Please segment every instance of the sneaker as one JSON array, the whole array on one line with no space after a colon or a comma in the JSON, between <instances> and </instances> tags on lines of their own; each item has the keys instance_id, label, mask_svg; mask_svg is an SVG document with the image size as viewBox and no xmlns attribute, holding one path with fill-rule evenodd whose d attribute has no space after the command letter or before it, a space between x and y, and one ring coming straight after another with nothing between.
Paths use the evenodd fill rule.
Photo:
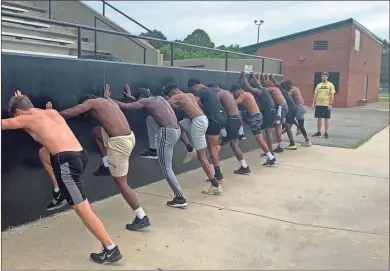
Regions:
<instances>
[{"instance_id":1,"label":"sneaker","mask_svg":"<svg viewBox=\"0 0 390 271\"><path fill-rule=\"evenodd\" d=\"M60 191L58 192L54 192L53 190L53 198L51 202L46 206L47 211L50 211L55 210L61 208L67 204L67 202L64 197Z\"/></svg>"},{"instance_id":2,"label":"sneaker","mask_svg":"<svg viewBox=\"0 0 390 271\"><path fill-rule=\"evenodd\" d=\"M222 188L220 184L218 187L214 187L211 183L209 187L209 188L203 190L202 192L203 194L214 195L221 195L223 191L222 192Z\"/></svg>"},{"instance_id":3,"label":"sneaker","mask_svg":"<svg viewBox=\"0 0 390 271\"><path fill-rule=\"evenodd\" d=\"M312 137L322 137L321 134L321 132L318 132L314 134L313 133Z\"/></svg>"},{"instance_id":4,"label":"sneaker","mask_svg":"<svg viewBox=\"0 0 390 271\"><path fill-rule=\"evenodd\" d=\"M197 155L195 150L191 151L193 152L187 152L187 155L183 162L184 163L188 163L194 159L195 156L196 158L196 154Z\"/></svg>"},{"instance_id":5,"label":"sneaker","mask_svg":"<svg viewBox=\"0 0 390 271\"><path fill-rule=\"evenodd\" d=\"M297 146L295 145L290 145L288 146L284 149L291 150L297 150Z\"/></svg>"},{"instance_id":6,"label":"sneaker","mask_svg":"<svg viewBox=\"0 0 390 271\"><path fill-rule=\"evenodd\" d=\"M284 151L284 148L278 147L272 151L275 153L280 153Z\"/></svg>"},{"instance_id":7,"label":"sneaker","mask_svg":"<svg viewBox=\"0 0 390 271\"><path fill-rule=\"evenodd\" d=\"M299 129L297 129L296 134L296 136L299 136L301 134L301 130Z\"/></svg>"},{"instance_id":8,"label":"sneaker","mask_svg":"<svg viewBox=\"0 0 390 271\"><path fill-rule=\"evenodd\" d=\"M175 197L172 201L168 201L167 204L167 206L178 208L185 208L187 207L186 198L185 200L182 196L181 198Z\"/></svg>"},{"instance_id":9,"label":"sneaker","mask_svg":"<svg viewBox=\"0 0 390 271\"><path fill-rule=\"evenodd\" d=\"M240 135L239 136L239 140L245 140L246 138L244 134Z\"/></svg>"},{"instance_id":10,"label":"sneaker","mask_svg":"<svg viewBox=\"0 0 390 271\"><path fill-rule=\"evenodd\" d=\"M329 137L328 133L326 131L324 134L325 139L328 139Z\"/></svg>"},{"instance_id":11,"label":"sneaker","mask_svg":"<svg viewBox=\"0 0 390 271\"><path fill-rule=\"evenodd\" d=\"M271 166L276 164L277 162L276 158L275 157L271 160L267 159L267 160L264 164L263 162L263 166Z\"/></svg>"},{"instance_id":12,"label":"sneaker","mask_svg":"<svg viewBox=\"0 0 390 271\"><path fill-rule=\"evenodd\" d=\"M312 146L312 142L310 141L306 141L300 145L304 147L308 147Z\"/></svg>"},{"instance_id":13,"label":"sneaker","mask_svg":"<svg viewBox=\"0 0 390 271\"><path fill-rule=\"evenodd\" d=\"M110 176L111 174L109 168L110 167L105 167L104 164L100 164L99 168L95 171L92 173L96 176Z\"/></svg>"},{"instance_id":14,"label":"sneaker","mask_svg":"<svg viewBox=\"0 0 390 271\"><path fill-rule=\"evenodd\" d=\"M148 150L142 153L140 153L140 155L142 158L151 159L155 160L158 159L157 152Z\"/></svg>"},{"instance_id":15,"label":"sneaker","mask_svg":"<svg viewBox=\"0 0 390 271\"><path fill-rule=\"evenodd\" d=\"M109 263L113 263L119 261L123 256L120 252L118 246L116 246L112 249L110 250L103 246L103 248L102 252L98 253L91 253L90 256L91 260L97 263L102 264Z\"/></svg>"},{"instance_id":16,"label":"sneaker","mask_svg":"<svg viewBox=\"0 0 390 271\"><path fill-rule=\"evenodd\" d=\"M148 217L146 216L141 219L140 219L136 216L132 223L126 225L126 229L131 231L135 231L151 226L151 224Z\"/></svg>"},{"instance_id":17,"label":"sneaker","mask_svg":"<svg viewBox=\"0 0 390 271\"><path fill-rule=\"evenodd\" d=\"M235 170L234 171L235 174L247 174L251 173L251 171L248 165L245 169L242 165L239 169Z\"/></svg>"}]
</instances>

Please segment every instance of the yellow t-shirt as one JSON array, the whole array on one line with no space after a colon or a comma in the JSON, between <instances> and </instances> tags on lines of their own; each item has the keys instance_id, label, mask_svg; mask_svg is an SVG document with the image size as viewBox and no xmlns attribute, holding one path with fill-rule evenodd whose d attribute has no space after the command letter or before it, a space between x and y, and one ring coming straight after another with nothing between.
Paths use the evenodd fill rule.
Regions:
<instances>
[{"instance_id":1,"label":"yellow t-shirt","mask_svg":"<svg viewBox=\"0 0 390 271\"><path fill-rule=\"evenodd\" d=\"M335 89L334 84L328 81L325 83L322 82L317 85L315 90L315 94L317 94L316 104L314 105L321 106L327 106L330 104L330 100L331 94L333 94L335 93Z\"/></svg>"}]
</instances>

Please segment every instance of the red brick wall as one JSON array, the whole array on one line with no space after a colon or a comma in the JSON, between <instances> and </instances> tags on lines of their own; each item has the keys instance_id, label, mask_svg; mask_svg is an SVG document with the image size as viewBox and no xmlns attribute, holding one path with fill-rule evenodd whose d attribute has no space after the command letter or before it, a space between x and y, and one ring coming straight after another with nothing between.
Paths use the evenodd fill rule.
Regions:
<instances>
[{"instance_id":1,"label":"red brick wall","mask_svg":"<svg viewBox=\"0 0 390 271\"><path fill-rule=\"evenodd\" d=\"M360 47L359 51L354 51L355 37L355 28L353 25L350 58L350 68L349 72L348 95L347 106L349 107L357 105L359 100L363 98L364 92L364 77L368 75L368 89L367 96L368 102L374 102L378 100L380 84L381 62L381 58L382 46L376 41L360 30Z\"/></svg>"},{"instance_id":2,"label":"red brick wall","mask_svg":"<svg viewBox=\"0 0 390 271\"><path fill-rule=\"evenodd\" d=\"M348 91L350 52L352 36L352 26L348 26L337 29L331 30L310 36L288 41L267 47L258 49L258 55L269 57L278 58L283 60L282 72L286 79L291 79L295 85L301 89L306 104L312 104L314 85L314 73L323 71L334 72L340 72L339 93L335 96L334 107L347 107ZM324 51L313 51L313 43L317 40L328 40L328 50ZM299 60L300 57L305 59L302 61Z\"/></svg>"}]
</instances>

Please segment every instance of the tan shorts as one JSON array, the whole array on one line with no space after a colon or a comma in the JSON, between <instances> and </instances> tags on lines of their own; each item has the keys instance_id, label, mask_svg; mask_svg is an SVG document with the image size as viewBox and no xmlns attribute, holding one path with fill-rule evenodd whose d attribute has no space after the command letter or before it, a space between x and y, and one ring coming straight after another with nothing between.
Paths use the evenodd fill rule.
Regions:
<instances>
[{"instance_id":1,"label":"tan shorts","mask_svg":"<svg viewBox=\"0 0 390 271\"><path fill-rule=\"evenodd\" d=\"M109 168L111 175L115 177L120 177L128 175L129 163L129 158L133 149L135 145L135 138L134 133L124 136L110 137L102 127L101 129L103 140L104 145L107 150L107 153Z\"/></svg>"}]
</instances>

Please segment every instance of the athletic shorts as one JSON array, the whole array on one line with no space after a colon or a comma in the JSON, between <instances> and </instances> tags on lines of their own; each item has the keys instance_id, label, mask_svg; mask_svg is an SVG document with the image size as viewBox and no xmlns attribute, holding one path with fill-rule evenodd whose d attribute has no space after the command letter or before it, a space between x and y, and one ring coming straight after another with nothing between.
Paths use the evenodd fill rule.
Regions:
<instances>
[{"instance_id":1,"label":"athletic shorts","mask_svg":"<svg viewBox=\"0 0 390 271\"><path fill-rule=\"evenodd\" d=\"M226 128L227 134L227 138L230 142L230 140L235 140L239 138L239 130L242 125L242 120L240 115L239 114L237 115L228 117L227 120Z\"/></svg>"},{"instance_id":2,"label":"athletic shorts","mask_svg":"<svg viewBox=\"0 0 390 271\"><path fill-rule=\"evenodd\" d=\"M289 109L285 119L285 123L288 124L294 124L295 119L297 114L297 110L293 110Z\"/></svg>"},{"instance_id":3,"label":"athletic shorts","mask_svg":"<svg viewBox=\"0 0 390 271\"><path fill-rule=\"evenodd\" d=\"M83 183L81 179L81 175L84 171L87 164L88 159L86 151L82 150L83 151L67 151L58 153L54 155L50 155L51 164L57 181L60 192L62 193L68 203L72 206L85 201L87 198L86 191Z\"/></svg>"},{"instance_id":4,"label":"athletic shorts","mask_svg":"<svg viewBox=\"0 0 390 271\"><path fill-rule=\"evenodd\" d=\"M331 115L331 111L328 108L328 106L315 106L315 118L321 118L330 119Z\"/></svg>"},{"instance_id":5,"label":"athletic shorts","mask_svg":"<svg viewBox=\"0 0 390 271\"><path fill-rule=\"evenodd\" d=\"M263 115L259 112L255 113L250 113L248 117L248 123L252 132L255 136L261 133L262 129L263 120L262 116Z\"/></svg>"},{"instance_id":6,"label":"athletic shorts","mask_svg":"<svg viewBox=\"0 0 390 271\"><path fill-rule=\"evenodd\" d=\"M276 122L277 114L276 110L274 108L270 108L272 109L267 110L262 113L263 117L263 121L262 128L263 130L269 128L273 128Z\"/></svg>"},{"instance_id":7,"label":"athletic shorts","mask_svg":"<svg viewBox=\"0 0 390 271\"><path fill-rule=\"evenodd\" d=\"M303 120L304 118L304 116L306 112L306 105L302 104L298 104L300 105L297 105L297 110L296 119L299 120Z\"/></svg>"},{"instance_id":8,"label":"athletic shorts","mask_svg":"<svg viewBox=\"0 0 390 271\"><path fill-rule=\"evenodd\" d=\"M113 177L122 177L127 175L129 167L129 158L133 149L135 145L135 137L133 132L128 135L112 137L109 136L103 127L101 129L103 140L104 146L107 150L107 154L109 167L110 172Z\"/></svg>"},{"instance_id":9,"label":"athletic shorts","mask_svg":"<svg viewBox=\"0 0 390 271\"><path fill-rule=\"evenodd\" d=\"M208 129L207 127L206 135L210 135L219 136L221 131L226 125L227 121L227 117L225 112L219 112L215 114L207 117L209 122Z\"/></svg>"},{"instance_id":10,"label":"athletic shorts","mask_svg":"<svg viewBox=\"0 0 390 271\"><path fill-rule=\"evenodd\" d=\"M191 120L188 118L184 119L179 122L180 124L183 128L185 130L189 133L194 149L197 150L206 149L207 145L205 134L209 124L208 120L206 116L202 115Z\"/></svg>"},{"instance_id":11,"label":"athletic shorts","mask_svg":"<svg viewBox=\"0 0 390 271\"><path fill-rule=\"evenodd\" d=\"M277 124L283 124L285 123L285 119L288 113L288 105L286 104L282 105L276 105L277 115L276 125Z\"/></svg>"}]
</instances>

